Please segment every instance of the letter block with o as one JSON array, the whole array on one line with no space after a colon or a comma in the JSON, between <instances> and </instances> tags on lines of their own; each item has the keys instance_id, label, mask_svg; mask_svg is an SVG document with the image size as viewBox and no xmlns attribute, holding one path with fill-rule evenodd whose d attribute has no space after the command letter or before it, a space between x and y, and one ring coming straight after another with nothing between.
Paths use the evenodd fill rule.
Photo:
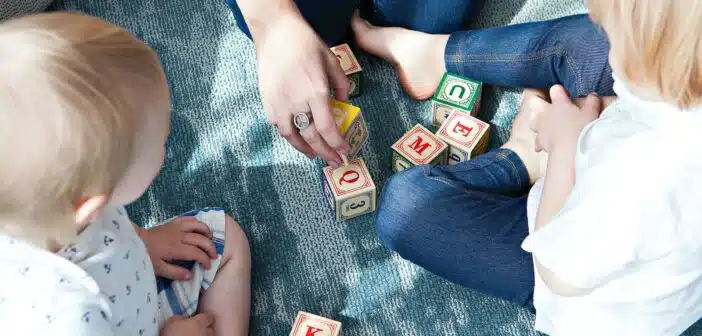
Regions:
<instances>
[{"instance_id":1,"label":"letter block with o","mask_svg":"<svg viewBox=\"0 0 702 336\"><path fill-rule=\"evenodd\" d=\"M392 168L394 172L398 172L413 166L428 164L445 164L448 145L444 142L422 125L417 124L392 146L393 153L392 164Z\"/></svg>"},{"instance_id":2,"label":"letter block with o","mask_svg":"<svg viewBox=\"0 0 702 336\"><path fill-rule=\"evenodd\" d=\"M323 186L326 198L334 212L337 221L343 221L373 212L376 208L376 187L367 168L363 159L358 158L336 169L329 167L324 167L324 177Z\"/></svg>"}]
</instances>

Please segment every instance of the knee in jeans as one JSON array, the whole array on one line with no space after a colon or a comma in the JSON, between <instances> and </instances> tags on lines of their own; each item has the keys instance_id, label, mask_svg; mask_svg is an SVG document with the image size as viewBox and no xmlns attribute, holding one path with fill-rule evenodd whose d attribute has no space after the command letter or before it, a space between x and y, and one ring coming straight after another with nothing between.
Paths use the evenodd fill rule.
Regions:
<instances>
[{"instance_id":1,"label":"knee in jeans","mask_svg":"<svg viewBox=\"0 0 702 336\"><path fill-rule=\"evenodd\" d=\"M251 254L248 240L245 233L237 221L228 215L225 215L225 246L223 254L223 262L234 262L237 264L250 266L251 262Z\"/></svg>"},{"instance_id":2,"label":"knee in jeans","mask_svg":"<svg viewBox=\"0 0 702 336\"><path fill-rule=\"evenodd\" d=\"M392 250L397 251L410 244L407 240L409 236L407 233L412 231L415 227L421 223L423 205L431 196L422 190L421 184L425 178L424 167L415 167L394 175L385 185L379 201L376 220L376 229L378 237L383 244L388 248Z\"/></svg>"}]
</instances>

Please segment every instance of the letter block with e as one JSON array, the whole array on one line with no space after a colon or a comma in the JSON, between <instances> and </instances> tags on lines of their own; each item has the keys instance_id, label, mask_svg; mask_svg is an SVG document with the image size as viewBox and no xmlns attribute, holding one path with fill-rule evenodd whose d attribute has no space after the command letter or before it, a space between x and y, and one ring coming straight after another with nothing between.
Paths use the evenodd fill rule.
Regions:
<instances>
[{"instance_id":1,"label":"letter block with e","mask_svg":"<svg viewBox=\"0 0 702 336\"><path fill-rule=\"evenodd\" d=\"M367 168L362 158L358 158L336 169L329 167L324 167L324 182L323 186L326 197L335 213L336 221L343 221L373 212L376 208L376 187Z\"/></svg>"},{"instance_id":2,"label":"letter block with e","mask_svg":"<svg viewBox=\"0 0 702 336\"><path fill-rule=\"evenodd\" d=\"M449 145L447 161L448 164L454 164L469 160L486 151L489 141L489 124L471 116L460 112L452 112L437 132L437 136Z\"/></svg>"},{"instance_id":3,"label":"letter block with e","mask_svg":"<svg viewBox=\"0 0 702 336\"><path fill-rule=\"evenodd\" d=\"M362 69L360 64L348 44L344 44L346 43L330 48L336 57L339 64L349 80L351 85L349 97L354 97L360 95L361 91L361 73Z\"/></svg>"},{"instance_id":4,"label":"letter block with e","mask_svg":"<svg viewBox=\"0 0 702 336\"><path fill-rule=\"evenodd\" d=\"M398 172L413 166L427 164L445 164L448 145L421 125L418 124L409 131L392 146L393 153L392 164L392 168L394 172Z\"/></svg>"},{"instance_id":5,"label":"letter block with e","mask_svg":"<svg viewBox=\"0 0 702 336\"><path fill-rule=\"evenodd\" d=\"M440 127L451 112L458 111L475 117L479 114L482 92L482 82L450 73L445 73L432 99L432 126Z\"/></svg>"},{"instance_id":6,"label":"letter block with e","mask_svg":"<svg viewBox=\"0 0 702 336\"><path fill-rule=\"evenodd\" d=\"M336 321L312 314L300 311L295 320L293 327L289 336L339 336L342 326L341 322Z\"/></svg>"}]
</instances>

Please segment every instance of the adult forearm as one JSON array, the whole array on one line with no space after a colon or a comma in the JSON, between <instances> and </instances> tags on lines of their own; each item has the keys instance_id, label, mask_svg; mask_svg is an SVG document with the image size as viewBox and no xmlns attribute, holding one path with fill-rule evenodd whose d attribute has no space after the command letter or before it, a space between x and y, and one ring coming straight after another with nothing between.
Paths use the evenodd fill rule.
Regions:
<instances>
[{"instance_id":1,"label":"adult forearm","mask_svg":"<svg viewBox=\"0 0 702 336\"><path fill-rule=\"evenodd\" d=\"M274 18L287 15L301 15L294 1L292 0L236 0L238 6L250 30L252 35L256 35L260 31Z\"/></svg>"}]
</instances>

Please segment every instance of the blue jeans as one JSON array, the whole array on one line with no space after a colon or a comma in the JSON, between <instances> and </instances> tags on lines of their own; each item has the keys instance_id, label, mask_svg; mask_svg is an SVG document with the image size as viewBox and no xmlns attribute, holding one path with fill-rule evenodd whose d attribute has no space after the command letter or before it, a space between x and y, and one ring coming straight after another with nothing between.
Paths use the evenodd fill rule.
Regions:
<instances>
[{"instance_id":1,"label":"blue jeans","mask_svg":"<svg viewBox=\"0 0 702 336\"><path fill-rule=\"evenodd\" d=\"M398 26L430 33L451 34L445 52L445 64L448 71L476 79L488 84L524 88L547 88L555 84L563 84L573 97L584 96L594 91L603 96L613 95L611 69L608 63L609 43L604 32L585 15L570 16L559 19L478 30L463 30L482 6L485 0L332 0L296 0L298 7L311 25L329 45L335 45L348 38L349 21L355 9L361 7L364 16L376 24L387 26ZM241 30L250 37L249 30L234 0L225 0L231 8Z\"/></svg>"},{"instance_id":2,"label":"blue jeans","mask_svg":"<svg viewBox=\"0 0 702 336\"><path fill-rule=\"evenodd\" d=\"M406 259L448 280L486 294L507 300L534 311L533 302L534 275L531 255L521 249L521 243L528 234L526 207L528 191L530 187L529 176L522 162L514 152L506 149L496 149L471 160L452 166L418 166L394 175L385 185L378 204L377 217L377 234L384 245Z\"/></svg>"}]
</instances>

